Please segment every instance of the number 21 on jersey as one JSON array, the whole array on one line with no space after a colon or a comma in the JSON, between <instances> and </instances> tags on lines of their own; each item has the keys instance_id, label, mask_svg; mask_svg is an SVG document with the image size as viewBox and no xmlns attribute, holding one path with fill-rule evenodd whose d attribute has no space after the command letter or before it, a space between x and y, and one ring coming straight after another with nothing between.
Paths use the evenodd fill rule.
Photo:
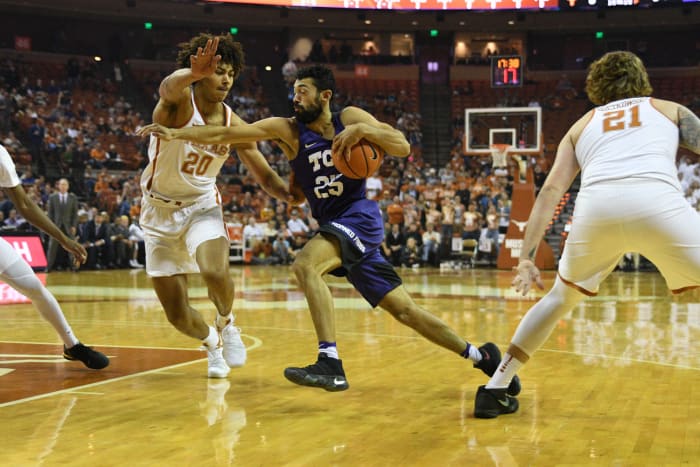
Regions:
<instances>
[{"instance_id":1,"label":"number 21 on jersey","mask_svg":"<svg viewBox=\"0 0 700 467\"><path fill-rule=\"evenodd\" d=\"M641 124L639 117L639 105L634 105L634 106L621 110L610 111L603 113L603 132L616 131L623 130L627 128L639 127Z\"/></svg>"}]
</instances>

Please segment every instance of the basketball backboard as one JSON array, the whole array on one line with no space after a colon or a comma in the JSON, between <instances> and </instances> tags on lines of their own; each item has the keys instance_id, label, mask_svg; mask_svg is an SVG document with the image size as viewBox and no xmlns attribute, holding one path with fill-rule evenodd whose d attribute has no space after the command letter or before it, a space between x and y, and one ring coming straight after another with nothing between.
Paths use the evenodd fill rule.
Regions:
<instances>
[{"instance_id":1,"label":"basketball backboard","mask_svg":"<svg viewBox=\"0 0 700 467\"><path fill-rule=\"evenodd\" d=\"M508 145L512 147L520 154L540 154L542 150L542 120L540 107L497 107L493 108L475 108L465 109L465 154L472 155L491 155L494 145Z\"/></svg>"}]
</instances>

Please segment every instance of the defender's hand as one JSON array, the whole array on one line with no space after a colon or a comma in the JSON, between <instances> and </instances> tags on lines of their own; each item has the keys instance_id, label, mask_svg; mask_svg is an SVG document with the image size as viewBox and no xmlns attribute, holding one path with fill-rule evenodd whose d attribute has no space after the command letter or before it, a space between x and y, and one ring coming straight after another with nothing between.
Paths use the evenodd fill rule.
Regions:
<instances>
[{"instance_id":1,"label":"defender's hand","mask_svg":"<svg viewBox=\"0 0 700 467\"><path fill-rule=\"evenodd\" d=\"M80 266L80 265L85 263L87 259L87 252L83 245L72 239L68 239L61 245L64 249L73 255L74 259L74 263L76 267Z\"/></svg>"},{"instance_id":2,"label":"defender's hand","mask_svg":"<svg viewBox=\"0 0 700 467\"><path fill-rule=\"evenodd\" d=\"M171 141L169 140L175 139L174 130L157 123L152 123L141 128L135 133L139 136L148 136L153 135L158 137L166 141Z\"/></svg>"},{"instance_id":3,"label":"defender's hand","mask_svg":"<svg viewBox=\"0 0 700 467\"><path fill-rule=\"evenodd\" d=\"M216 38L208 40L204 48L198 48L197 53L190 56L190 69L193 76L197 79L201 79L214 73L222 57L216 54L219 42L219 38L217 36Z\"/></svg>"},{"instance_id":4,"label":"defender's hand","mask_svg":"<svg viewBox=\"0 0 700 467\"><path fill-rule=\"evenodd\" d=\"M518 265L519 266L513 268L516 273L516 275L512 282L512 287L513 285L516 291L524 296L530 291L533 283L535 283L539 289L544 289L544 285L540 276L540 271L531 260L521 260Z\"/></svg>"}]
</instances>

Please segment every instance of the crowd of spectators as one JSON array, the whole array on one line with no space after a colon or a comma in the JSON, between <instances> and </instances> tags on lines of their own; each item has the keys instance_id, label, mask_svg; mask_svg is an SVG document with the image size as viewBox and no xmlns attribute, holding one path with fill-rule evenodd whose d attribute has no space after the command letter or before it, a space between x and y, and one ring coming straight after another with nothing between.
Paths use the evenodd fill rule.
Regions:
<instances>
[{"instance_id":1,"label":"crowd of spectators","mask_svg":"<svg viewBox=\"0 0 700 467\"><path fill-rule=\"evenodd\" d=\"M134 136L134 130L144 123L142 116L109 79L98 76L99 71L86 62L71 61L55 79L31 78L34 65L16 60L6 60L0 78L0 139L14 157L23 185L34 201L45 209L59 177L66 177L80 202L74 234L90 253L85 269L140 268L144 265L143 236L138 223L141 195L139 169L146 157L146 141ZM412 146L412 156L407 159L387 158L377 174L367 180L368 197L377 200L384 217L387 235L381 250L394 266L415 268L438 264L452 255L454 241L469 239L478 241L480 253L485 262L493 264L497 259L499 242L508 227L513 184L519 182L519 166L511 159L506 170L493 171L490 158L467 157L462 154L460 137L457 132L450 161L442 167L433 167L421 158L420 116L407 96L397 92L364 96L339 93L335 103L337 109L348 104L358 105L403 130ZM219 180L226 223L241 226L246 260L252 264L290 264L297 252L319 229L306 204L293 209L269 197L254 181L236 157L231 157L223 169ZM245 120L252 121L269 116L270 110L264 105L262 88L253 74L241 90L233 92L228 102ZM683 158L678 175L690 203L700 206L700 167ZM273 169L285 177L289 172L289 165L284 154L274 141L264 141L259 145ZM30 228L17 214L10 201L0 195L0 222L5 230ZM545 158L531 157L528 163L534 169L536 186L541 186L548 168ZM72 268L71 260L64 255L56 262L55 269ZM119 152L119 147L133 147L134 152L127 157ZM88 106L85 95L92 98Z\"/></svg>"}]
</instances>

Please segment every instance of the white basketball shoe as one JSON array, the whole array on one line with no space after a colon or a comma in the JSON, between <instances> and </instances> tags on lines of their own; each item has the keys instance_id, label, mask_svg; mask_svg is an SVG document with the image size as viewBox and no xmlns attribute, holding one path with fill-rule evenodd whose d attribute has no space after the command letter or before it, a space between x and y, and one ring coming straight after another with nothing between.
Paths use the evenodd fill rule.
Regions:
<instances>
[{"instance_id":1,"label":"white basketball shoe","mask_svg":"<svg viewBox=\"0 0 700 467\"><path fill-rule=\"evenodd\" d=\"M208 378L226 378L230 370L223 356L223 348L221 344L218 345L214 348L210 348L208 345L204 344L203 349L207 351L208 363Z\"/></svg>"},{"instance_id":2,"label":"white basketball shoe","mask_svg":"<svg viewBox=\"0 0 700 467\"><path fill-rule=\"evenodd\" d=\"M247 350L241 338L240 329L229 322L221 331L221 338L223 342L223 357L227 365L231 368L235 368L243 366L245 364L247 357Z\"/></svg>"}]
</instances>

